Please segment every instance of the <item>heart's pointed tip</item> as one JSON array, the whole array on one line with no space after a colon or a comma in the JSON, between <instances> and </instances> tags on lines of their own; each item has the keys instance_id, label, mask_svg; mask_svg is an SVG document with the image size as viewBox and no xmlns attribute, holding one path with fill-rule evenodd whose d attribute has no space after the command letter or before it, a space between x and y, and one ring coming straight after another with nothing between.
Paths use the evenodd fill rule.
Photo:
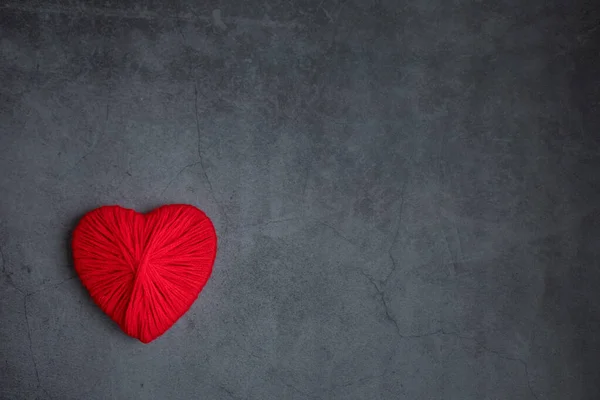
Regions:
<instances>
[{"instance_id":1,"label":"heart's pointed tip","mask_svg":"<svg viewBox=\"0 0 600 400\"><path fill-rule=\"evenodd\" d=\"M148 344L155 340L158 336L151 337L147 336L143 336L131 335L130 336L138 340L142 343L144 344Z\"/></svg>"}]
</instances>

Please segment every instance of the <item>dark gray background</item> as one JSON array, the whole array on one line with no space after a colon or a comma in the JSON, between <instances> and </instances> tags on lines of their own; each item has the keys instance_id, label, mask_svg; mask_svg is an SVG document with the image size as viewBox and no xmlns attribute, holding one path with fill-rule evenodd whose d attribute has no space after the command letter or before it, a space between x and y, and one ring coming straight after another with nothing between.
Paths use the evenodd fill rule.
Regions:
<instances>
[{"instance_id":1,"label":"dark gray background","mask_svg":"<svg viewBox=\"0 0 600 400\"><path fill-rule=\"evenodd\" d=\"M364 0L280 1L2 1L0 11L0 246L1 250L0 397L6 399L599 399L600 207L598 16L590 2L417 0L409 2ZM163 203L191 203L205 210L215 223L221 241L214 274L192 309L165 335L147 346L129 338L94 305L73 272L69 249L70 232L83 213L106 203L147 211Z\"/></svg>"}]
</instances>

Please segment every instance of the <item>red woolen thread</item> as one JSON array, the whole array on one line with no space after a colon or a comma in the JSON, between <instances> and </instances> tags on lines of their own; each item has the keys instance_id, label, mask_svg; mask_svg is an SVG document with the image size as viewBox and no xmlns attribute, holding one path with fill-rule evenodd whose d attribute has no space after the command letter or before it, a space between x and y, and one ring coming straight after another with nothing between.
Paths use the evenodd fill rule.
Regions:
<instances>
[{"instance_id":1,"label":"red woolen thread","mask_svg":"<svg viewBox=\"0 0 600 400\"><path fill-rule=\"evenodd\" d=\"M118 324L125 333L145 343L152 341L169 329L192 305L210 277L217 250L217 238L212 222L202 211L190 205L165 205L145 214L117 206L104 206L87 213L80 221L73 234L72 246L75 268L82 282L97 305Z\"/></svg>"}]
</instances>

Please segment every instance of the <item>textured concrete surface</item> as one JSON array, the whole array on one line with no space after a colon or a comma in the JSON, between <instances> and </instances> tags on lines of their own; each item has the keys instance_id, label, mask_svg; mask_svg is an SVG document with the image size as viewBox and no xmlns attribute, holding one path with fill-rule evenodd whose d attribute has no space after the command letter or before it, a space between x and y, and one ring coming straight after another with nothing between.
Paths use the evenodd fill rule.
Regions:
<instances>
[{"instance_id":1,"label":"textured concrete surface","mask_svg":"<svg viewBox=\"0 0 600 400\"><path fill-rule=\"evenodd\" d=\"M2 1L0 5L0 359L0 399L599 399L600 240L598 18L591 2L513 1L245 1ZM222 242L212 278L188 314L161 338L146 346L127 337L94 305L75 276L69 253L69 235L80 215L102 204L117 204L143 211L171 202L193 203L206 211L214 221Z\"/></svg>"}]
</instances>

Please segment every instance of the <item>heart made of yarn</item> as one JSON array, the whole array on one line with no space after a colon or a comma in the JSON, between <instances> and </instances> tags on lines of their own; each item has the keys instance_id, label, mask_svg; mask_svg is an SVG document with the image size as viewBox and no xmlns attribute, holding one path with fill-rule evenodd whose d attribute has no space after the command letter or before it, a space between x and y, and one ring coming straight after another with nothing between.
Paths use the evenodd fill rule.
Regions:
<instances>
[{"instance_id":1,"label":"heart made of yarn","mask_svg":"<svg viewBox=\"0 0 600 400\"><path fill-rule=\"evenodd\" d=\"M97 305L129 335L145 343L152 341L169 329L192 305L210 277L217 250L217 238L212 222L201 210L190 205L164 205L146 214L117 206L103 206L88 213L80 220L73 234L72 245L75 268L82 282Z\"/></svg>"}]
</instances>

